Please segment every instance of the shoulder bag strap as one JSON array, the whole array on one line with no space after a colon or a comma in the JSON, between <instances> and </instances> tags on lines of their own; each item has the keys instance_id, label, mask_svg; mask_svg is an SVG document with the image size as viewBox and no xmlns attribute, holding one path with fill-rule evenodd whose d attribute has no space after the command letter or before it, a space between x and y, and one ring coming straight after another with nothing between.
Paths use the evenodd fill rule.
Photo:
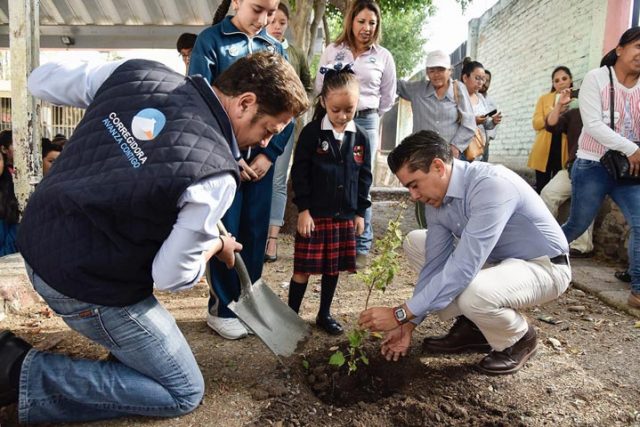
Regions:
<instances>
[{"instance_id":1,"label":"shoulder bag strap","mask_svg":"<svg viewBox=\"0 0 640 427\"><path fill-rule=\"evenodd\" d=\"M460 97L459 88L457 82L457 80L451 80L452 88L454 96L454 100L456 104L457 110L457 123L460 124L462 120L462 114L460 110Z\"/></svg>"},{"instance_id":2,"label":"shoulder bag strap","mask_svg":"<svg viewBox=\"0 0 640 427\"><path fill-rule=\"evenodd\" d=\"M614 126L614 97L615 95L614 86L611 67L606 67L608 68L610 84L610 125L611 129L615 131Z\"/></svg>"}]
</instances>

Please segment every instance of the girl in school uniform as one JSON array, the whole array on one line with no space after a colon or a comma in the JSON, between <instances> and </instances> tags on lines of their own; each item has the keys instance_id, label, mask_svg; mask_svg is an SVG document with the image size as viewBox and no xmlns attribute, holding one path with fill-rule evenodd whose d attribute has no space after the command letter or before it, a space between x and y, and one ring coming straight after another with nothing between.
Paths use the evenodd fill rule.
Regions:
<instances>
[{"instance_id":1,"label":"girl in school uniform","mask_svg":"<svg viewBox=\"0 0 640 427\"><path fill-rule=\"evenodd\" d=\"M354 123L359 97L359 83L349 64L337 64L321 68L324 79L313 120L302 130L296 148L291 173L295 203L299 211L295 243L294 272L290 285L288 303L293 310L298 312L311 274L321 274L321 301L315 324L332 335L342 334L343 328L332 316L330 310L340 271L355 271L356 245L355 237L364 231L364 213L371 204L367 197L372 180L369 143L366 130Z\"/></svg>"}]
</instances>

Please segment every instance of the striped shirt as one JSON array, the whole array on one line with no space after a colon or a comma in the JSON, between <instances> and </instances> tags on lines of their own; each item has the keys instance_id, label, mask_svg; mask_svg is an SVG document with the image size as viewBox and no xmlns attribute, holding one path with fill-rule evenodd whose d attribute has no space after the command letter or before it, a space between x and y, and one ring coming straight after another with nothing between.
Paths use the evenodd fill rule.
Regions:
<instances>
[{"instance_id":1,"label":"striped shirt","mask_svg":"<svg viewBox=\"0 0 640 427\"><path fill-rule=\"evenodd\" d=\"M529 260L545 256L552 258L568 252L568 243L559 225L542 200L522 178L507 168L482 162L470 163L454 160L450 179L445 197L440 208L425 204L425 214L429 227L425 244L427 257L416 284L413 296L407 303L408 309L417 316L415 323L420 323L426 314L444 309L470 284L486 262L495 263L511 258Z\"/></svg>"},{"instance_id":2,"label":"striped shirt","mask_svg":"<svg viewBox=\"0 0 640 427\"><path fill-rule=\"evenodd\" d=\"M580 89L579 101L580 111L583 123L583 129L579 139L578 158L594 161L598 161L606 151L610 149L620 151L628 156L634 153L639 147L632 141L638 141L640 134L640 78L634 87L627 88L617 81L615 71L612 70L614 86L614 127L615 131L610 128L610 90L609 73L606 66L589 71L586 75Z\"/></svg>"},{"instance_id":3,"label":"striped shirt","mask_svg":"<svg viewBox=\"0 0 640 427\"><path fill-rule=\"evenodd\" d=\"M397 94L402 98L410 101L413 115L413 132L424 130L436 131L442 138L462 151L469 145L471 139L474 135L476 128L475 116L465 87L462 83L450 80L449 88L442 99L438 98L432 85L425 81L406 81L398 80ZM453 89L453 84L458 84L458 90L460 98L460 106L456 104ZM458 108L461 114L461 119L458 123Z\"/></svg>"}]
</instances>

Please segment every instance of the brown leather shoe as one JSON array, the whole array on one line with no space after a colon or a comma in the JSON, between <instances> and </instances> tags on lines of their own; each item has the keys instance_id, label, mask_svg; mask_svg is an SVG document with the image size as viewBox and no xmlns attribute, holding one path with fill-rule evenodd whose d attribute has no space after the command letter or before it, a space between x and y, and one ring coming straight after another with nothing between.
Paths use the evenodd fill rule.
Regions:
<instances>
[{"instance_id":1,"label":"brown leather shoe","mask_svg":"<svg viewBox=\"0 0 640 427\"><path fill-rule=\"evenodd\" d=\"M474 323L464 316L460 316L446 335L438 337L428 337L423 340L422 349L423 353L466 353L470 352L487 353L491 351L491 348L484 336Z\"/></svg>"},{"instance_id":2,"label":"brown leather shoe","mask_svg":"<svg viewBox=\"0 0 640 427\"><path fill-rule=\"evenodd\" d=\"M640 308L640 294L639 294L632 292L629 294L628 301L628 305L631 307L636 308Z\"/></svg>"},{"instance_id":3,"label":"brown leather shoe","mask_svg":"<svg viewBox=\"0 0 640 427\"><path fill-rule=\"evenodd\" d=\"M537 335L533 326L529 325L527 333L517 342L512 346L502 351L493 351L482 359L478 365L479 369L488 374L493 375L509 374L514 373L521 369L528 360L536 353L537 343Z\"/></svg>"}]
</instances>

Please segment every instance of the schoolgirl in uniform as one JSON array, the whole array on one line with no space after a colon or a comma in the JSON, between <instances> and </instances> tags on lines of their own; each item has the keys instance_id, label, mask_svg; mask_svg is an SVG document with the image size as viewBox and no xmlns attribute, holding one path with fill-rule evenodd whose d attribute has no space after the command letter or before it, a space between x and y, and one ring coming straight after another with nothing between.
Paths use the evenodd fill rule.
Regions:
<instances>
[{"instance_id":1,"label":"schoolgirl in uniform","mask_svg":"<svg viewBox=\"0 0 640 427\"><path fill-rule=\"evenodd\" d=\"M311 274L321 274L321 301L315 324L334 336L343 332L341 325L332 317L330 310L340 271L355 271L356 247L355 237L364 231L364 212L371 204L367 197L372 180L369 143L366 131L353 122L357 109L359 94L359 85L350 65L337 64L321 68L324 79L313 120L302 130L296 148L291 173L295 203L299 211L295 243L294 272L290 285L288 303L293 310L298 312Z\"/></svg>"}]
</instances>

